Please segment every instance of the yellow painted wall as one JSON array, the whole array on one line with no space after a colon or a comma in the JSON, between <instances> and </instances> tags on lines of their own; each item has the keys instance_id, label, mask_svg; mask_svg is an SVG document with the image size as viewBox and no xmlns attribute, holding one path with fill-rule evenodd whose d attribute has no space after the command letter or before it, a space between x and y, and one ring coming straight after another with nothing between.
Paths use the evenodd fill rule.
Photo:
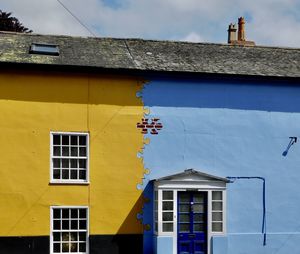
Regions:
<instances>
[{"instance_id":1,"label":"yellow painted wall","mask_svg":"<svg viewBox=\"0 0 300 254\"><path fill-rule=\"evenodd\" d=\"M0 236L26 236L49 235L50 231L50 205L88 205L90 209L90 234L142 233L142 225L136 218L137 213L141 210L142 203L141 192L137 190L136 185L141 182L144 170L141 160L137 158L137 152L143 147L143 136L136 127L143 115L143 106L141 100L135 96L142 86L142 81L134 78L101 76L84 74L80 75L52 73L40 73L0 72L0 185ZM90 185L49 185L50 175L50 131L90 131Z\"/></svg>"}]
</instances>

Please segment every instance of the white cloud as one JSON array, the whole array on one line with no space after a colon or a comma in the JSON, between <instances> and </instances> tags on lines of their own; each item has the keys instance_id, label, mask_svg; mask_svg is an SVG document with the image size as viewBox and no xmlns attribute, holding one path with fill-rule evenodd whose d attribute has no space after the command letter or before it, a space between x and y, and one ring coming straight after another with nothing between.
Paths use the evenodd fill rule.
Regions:
<instances>
[{"instance_id":1,"label":"white cloud","mask_svg":"<svg viewBox=\"0 0 300 254\"><path fill-rule=\"evenodd\" d=\"M247 39L252 40L261 45L300 46L300 4L298 0L210 0L122 0L122 5L117 8L108 5L108 0L104 3L100 0L61 0L78 18L92 30L102 36L119 37L135 37L157 39L170 39L194 41L221 42L226 44L227 36L227 27L230 22L236 22L239 16L245 15L248 20L246 33ZM55 0L0 0L0 5L7 11L12 11L20 20L26 26L38 33L77 35L91 35Z\"/></svg>"},{"instance_id":2,"label":"white cloud","mask_svg":"<svg viewBox=\"0 0 300 254\"><path fill-rule=\"evenodd\" d=\"M76 20L67 12L62 7L57 1L49 0L28 0L24 1L20 0L12 0L8 1L4 0L0 0L0 6L3 6L3 10L8 12L12 12L12 15L18 18L23 25L31 29L36 33L53 34L80 35L87 35L88 33L83 27L78 24Z\"/></svg>"},{"instance_id":3,"label":"white cloud","mask_svg":"<svg viewBox=\"0 0 300 254\"><path fill-rule=\"evenodd\" d=\"M183 37L185 38L180 39L181 41L196 42L203 42L203 41L202 37L198 34L194 32L189 33L187 36Z\"/></svg>"}]
</instances>

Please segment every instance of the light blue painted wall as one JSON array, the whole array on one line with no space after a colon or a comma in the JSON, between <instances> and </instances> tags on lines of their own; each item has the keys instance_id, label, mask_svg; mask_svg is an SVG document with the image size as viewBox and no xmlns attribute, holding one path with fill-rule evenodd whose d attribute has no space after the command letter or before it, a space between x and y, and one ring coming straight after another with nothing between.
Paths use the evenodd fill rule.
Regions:
<instances>
[{"instance_id":1,"label":"light blue painted wall","mask_svg":"<svg viewBox=\"0 0 300 254\"><path fill-rule=\"evenodd\" d=\"M171 237L167 237L163 236L165 237L155 237L156 239L157 249L157 253L172 254L173 254L173 238Z\"/></svg>"},{"instance_id":2,"label":"light blue painted wall","mask_svg":"<svg viewBox=\"0 0 300 254\"><path fill-rule=\"evenodd\" d=\"M260 176L266 178L267 220L267 230L270 234L267 241L267 246L262 247L263 239L261 234L262 218L262 182L255 180L241 180L234 183L228 184L227 201L227 219L228 253L232 254L275 253L279 254L292 253L300 253L300 247L295 248L300 236L300 193L299 189L300 177L300 142L291 147L287 156L281 156L288 144L290 136L300 136L300 86L286 82L263 81L265 82L238 80L181 80L153 79L143 89L142 97L144 104L151 111L147 118L158 117L163 124L163 128L157 136L147 134L151 144L146 145L143 154L144 164L150 171L145 180L145 195L151 197L152 188L148 184L149 180L179 172L191 167L217 176ZM144 208L144 224L151 223L152 219L152 207L151 203ZM147 232L150 239L153 232ZM145 248L145 253L150 253ZM216 247L219 241L215 241Z\"/></svg>"},{"instance_id":3,"label":"light blue painted wall","mask_svg":"<svg viewBox=\"0 0 300 254\"><path fill-rule=\"evenodd\" d=\"M300 234L294 233L286 233L282 234L278 233L270 233L268 236L268 243L265 247L261 245L261 234L252 234L244 235L238 234L234 235L230 234L227 238L221 239L213 239L213 254L226 254L237 253L241 254L244 253L267 254L271 253L274 254L281 253L279 254L288 253L299 254L300 252L299 244L300 240Z\"/></svg>"},{"instance_id":4,"label":"light blue painted wall","mask_svg":"<svg viewBox=\"0 0 300 254\"><path fill-rule=\"evenodd\" d=\"M227 254L228 252L228 237L218 236L213 236L211 240L211 250L213 254Z\"/></svg>"}]
</instances>

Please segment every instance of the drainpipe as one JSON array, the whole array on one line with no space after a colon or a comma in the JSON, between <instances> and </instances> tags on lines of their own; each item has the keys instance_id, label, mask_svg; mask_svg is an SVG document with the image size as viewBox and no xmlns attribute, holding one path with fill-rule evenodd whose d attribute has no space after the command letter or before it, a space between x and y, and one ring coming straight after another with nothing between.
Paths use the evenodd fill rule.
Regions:
<instances>
[{"instance_id":1,"label":"drainpipe","mask_svg":"<svg viewBox=\"0 0 300 254\"><path fill-rule=\"evenodd\" d=\"M243 176L236 177L228 176L230 177L225 177L230 180L231 184L232 183L236 180L242 179L245 180L255 179L262 180L263 182L263 213L262 226L263 242L263 246L267 245L266 244L267 235L266 224L266 190L265 192L266 187L266 183L265 178L256 176L250 177L241 177Z\"/></svg>"}]
</instances>

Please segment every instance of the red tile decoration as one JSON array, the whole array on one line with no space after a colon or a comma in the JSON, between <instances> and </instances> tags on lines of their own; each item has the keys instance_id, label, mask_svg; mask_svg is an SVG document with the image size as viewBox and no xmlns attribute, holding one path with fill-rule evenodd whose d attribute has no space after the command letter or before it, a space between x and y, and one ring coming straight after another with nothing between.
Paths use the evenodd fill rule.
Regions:
<instances>
[{"instance_id":1,"label":"red tile decoration","mask_svg":"<svg viewBox=\"0 0 300 254\"><path fill-rule=\"evenodd\" d=\"M159 122L160 119L158 118L146 119L148 118L143 118L141 122L142 123L137 123L137 128L141 129L141 133L143 134L147 134L149 133L153 135L157 135L158 133L163 127L162 123Z\"/></svg>"}]
</instances>

